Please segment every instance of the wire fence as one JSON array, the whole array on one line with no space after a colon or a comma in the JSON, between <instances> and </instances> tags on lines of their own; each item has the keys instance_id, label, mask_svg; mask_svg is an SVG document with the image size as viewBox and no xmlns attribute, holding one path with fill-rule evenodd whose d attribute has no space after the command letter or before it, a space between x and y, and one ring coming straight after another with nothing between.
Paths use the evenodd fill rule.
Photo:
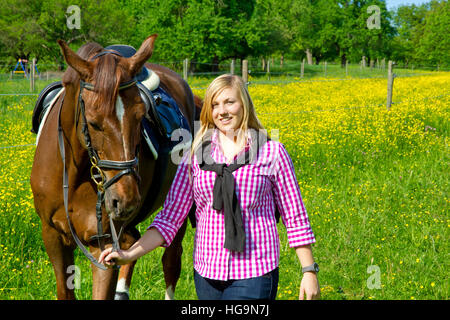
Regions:
<instances>
[{"instance_id":1,"label":"wire fence","mask_svg":"<svg viewBox=\"0 0 450 320\"><path fill-rule=\"evenodd\" d=\"M347 63L345 67L345 77L327 79L327 68L334 68L343 73L341 64L327 64L327 61L321 66L316 65L310 66L305 65L305 61L301 61L301 73L295 72L299 65L299 61L290 61L286 62L284 71L272 71L277 68L270 69L270 60L266 61L265 72L251 70L257 70L261 67L256 59L249 62L248 75L262 74L264 76L258 77L251 77L248 86L265 85L275 85L295 83L331 82L342 81L354 81L380 79L386 79L387 70L384 70L384 64L370 67L363 67L362 63L357 66L361 77L349 77L349 70L356 67ZM186 59L182 61L168 61L160 62L160 64L175 68L177 64L182 64L184 78L189 81L189 77L208 76L216 76L220 74L239 71L240 66L236 66L234 62L230 65L225 63L219 64L191 62L190 65ZM261 115L269 115L284 114L291 115L315 112L335 112L352 109L373 108L384 106L386 104L375 104L377 105L359 106L343 106L332 109L306 110L288 112L258 113ZM395 78L420 76L435 75L437 72L418 72L414 72L414 66L399 73L397 68ZM194 69L200 65L204 65L222 70L214 72L185 72L193 65L197 65ZM39 96L37 92L28 93L24 92L14 92L10 93L0 93L0 98L10 96ZM310 73L317 76L314 71L324 72L324 79L305 79L304 75ZM18 148L34 146L36 144L22 144L20 145L14 145L0 146L0 149ZM191 86L191 90L205 90L206 86L195 87ZM47 76L47 80L41 81L40 86L46 85L50 80ZM423 100L447 96L448 94L437 96L424 98ZM22 80L22 90L28 90L27 84L23 85L23 78ZM393 104L399 104L405 101L393 102ZM333 76L333 73L328 73L328 76ZM378 71L373 73L374 67ZM57 65L46 65L52 67ZM10 81L13 79L8 79L5 81ZM276 79L277 76L282 78Z\"/></svg>"},{"instance_id":2,"label":"wire fence","mask_svg":"<svg viewBox=\"0 0 450 320\"><path fill-rule=\"evenodd\" d=\"M359 109L367 109L383 107L387 105L384 103L379 104L360 106L342 106L337 108L331 109L309 110L305 110L286 112L270 112L266 113L262 112L256 113L259 115L297 115L307 113L335 112ZM446 93L448 94L444 94L436 96L430 96L419 99L410 99L391 103L395 104L399 104L415 102L421 102L432 99L436 99L445 97L450 95L450 93ZM30 144L10 145L0 146L0 150L5 149L18 148L22 148L27 147L36 146L35 142Z\"/></svg>"},{"instance_id":3,"label":"wire fence","mask_svg":"<svg viewBox=\"0 0 450 320\"><path fill-rule=\"evenodd\" d=\"M309 110L303 110L287 112L286 111L276 112L262 112L257 114L261 116L280 115L287 115L294 116L309 113L314 113L337 112L349 110L364 109L373 109L387 106L385 103L361 106L342 106L331 109ZM339 81L360 80L362 79L316 79L314 80L297 80L275 81L270 81L250 82L250 85L262 85L271 84L275 85L296 82L311 82L334 81ZM420 99L408 99L400 101L394 101L393 104L399 104L415 102L421 102L429 100L442 98L450 95L450 93L445 93L440 95L424 97ZM37 143L27 143L29 144L8 145L0 146L0 150L17 149L22 148L35 147ZM0 98L8 96L37 96L37 93L7 93L3 94L0 94ZM17 185L29 184L30 180L29 178L25 179L10 181ZM0 186L0 188L8 188L11 186ZM199 89L207 89L205 88L196 88ZM374 78L366 78L370 80ZM427 73L428 76L431 73Z\"/></svg>"},{"instance_id":4,"label":"wire fence","mask_svg":"<svg viewBox=\"0 0 450 320\"><path fill-rule=\"evenodd\" d=\"M284 59L280 57L275 59L249 58L248 62L249 74L256 76L262 76L266 75L277 76L300 76L303 63L304 76L316 75L321 73L325 76L333 76L337 73L357 76L369 72L373 74L382 73L386 73L386 69L384 59L374 61L367 65L363 60L357 62L349 62L345 64L323 61L317 64L307 64L303 61L297 60ZM218 63L212 63L196 61L186 60L158 61L152 63L163 65L181 74L187 72L188 76L203 76L207 77L216 75L227 72L234 72L238 74L242 74L242 60L231 59ZM0 81L7 80L18 80L29 77L31 69L31 63L27 63L22 69L22 65L14 64L0 64ZM50 80L59 77L68 66L64 63L36 63L36 77L42 80ZM450 69L445 67L426 65L403 64L395 66L403 73L410 73L418 70L427 71L450 71Z\"/></svg>"}]
</instances>

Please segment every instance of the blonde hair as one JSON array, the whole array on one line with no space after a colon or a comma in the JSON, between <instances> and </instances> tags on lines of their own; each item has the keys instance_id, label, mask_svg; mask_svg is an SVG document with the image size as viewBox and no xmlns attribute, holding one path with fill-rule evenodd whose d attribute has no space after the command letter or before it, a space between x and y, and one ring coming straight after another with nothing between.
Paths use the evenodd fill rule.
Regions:
<instances>
[{"instance_id":1,"label":"blonde hair","mask_svg":"<svg viewBox=\"0 0 450 320\"><path fill-rule=\"evenodd\" d=\"M196 150L205 139L209 138L211 132L215 127L212 115L212 104L216 96L221 93L224 89L229 88L237 90L243 109L243 118L238 131L237 141L244 147L247 141L248 129L264 130L264 128L257 117L253 103L246 86L242 79L239 76L230 74L223 74L212 81L206 91L203 106L200 115L200 127L193 141L191 149L191 159Z\"/></svg>"}]
</instances>

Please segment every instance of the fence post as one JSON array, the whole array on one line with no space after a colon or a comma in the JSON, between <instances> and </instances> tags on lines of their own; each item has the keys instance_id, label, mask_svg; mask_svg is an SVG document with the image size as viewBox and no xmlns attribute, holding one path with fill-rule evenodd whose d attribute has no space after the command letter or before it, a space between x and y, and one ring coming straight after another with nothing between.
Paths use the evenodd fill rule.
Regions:
<instances>
[{"instance_id":1,"label":"fence post","mask_svg":"<svg viewBox=\"0 0 450 320\"><path fill-rule=\"evenodd\" d=\"M242 63L242 77L243 81L247 88L248 84L248 60L243 60Z\"/></svg>"},{"instance_id":2,"label":"fence post","mask_svg":"<svg viewBox=\"0 0 450 320\"><path fill-rule=\"evenodd\" d=\"M187 58L183 60L183 79L186 81L188 81L188 60Z\"/></svg>"},{"instance_id":3,"label":"fence post","mask_svg":"<svg viewBox=\"0 0 450 320\"><path fill-rule=\"evenodd\" d=\"M362 58L362 68L365 68L366 66L366 58L364 55Z\"/></svg>"},{"instance_id":4,"label":"fence post","mask_svg":"<svg viewBox=\"0 0 450 320\"><path fill-rule=\"evenodd\" d=\"M301 78L305 77L304 76L304 70L305 62L305 58L304 58L301 65Z\"/></svg>"},{"instance_id":5,"label":"fence post","mask_svg":"<svg viewBox=\"0 0 450 320\"><path fill-rule=\"evenodd\" d=\"M393 67L395 64L393 61L389 60L388 65L388 78L387 97L387 110L389 111L391 107L392 101L393 86L393 82L395 77L395 74L393 74Z\"/></svg>"},{"instance_id":6,"label":"fence post","mask_svg":"<svg viewBox=\"0 0 450 320\"><path fill-rule=\"evenodd\" d=\"M235 58L232 58L230 68L230 73L234 75L235 73Z\"/></svg>"},{"instance_id":7,"label":"fence post","mask_svg":"<svg viewBox=\"0 0 450 320\"><path fill-rule=\"evenodd\" d=\"M32 61L30 73L30 91L33 92L34 92L35 84L35 69L36 59L34 58L33 57Z\"/></svg>"},{"instance_id":8,"label":"fence post","mask_svg":"<svg viewBox=\"0 0 450 320\"><path fill-rule=\"evenodd\" d=\"M268 79L270 82L270 59L267 63L267 73Z\"/></svg>"},{"instance_id":9,"label":"fence post","mask_svg":"<svg viewBox=\"0 0 450 320\"><path fill-rule=\"evenodd\" d=\"M348 75L348 60L346 60L345 68L346 72L346 78Z\"/></svg>"},{"instance_id":10,"label":"fence post","mask_svg":"<svg viewBox=\"0 0 450 320\"><path fill-rule=\"evenodd\" d=\"M324 65L324 77L328 76L327 75L327 63L325 60Z\"/></svg>"}]
</instances>

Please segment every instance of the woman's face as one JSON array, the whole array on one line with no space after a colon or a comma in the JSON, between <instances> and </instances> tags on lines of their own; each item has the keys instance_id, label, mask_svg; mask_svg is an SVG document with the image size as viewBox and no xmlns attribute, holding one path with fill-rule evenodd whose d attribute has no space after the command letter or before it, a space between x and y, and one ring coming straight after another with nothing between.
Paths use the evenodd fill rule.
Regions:
<instances>
[{"instance_id":1,"label":"woman's face","mask_svg":"<svg viewBox=\"0 0 450 320\"><path fill-rule=\"evenodd\" d=\"M237 90L233 88L225 88L218 94L214 98L212 102L212 117L215 125L221 132L225 134L230 133L234 133L234 131L240 127L243 117L244 113L243 106L241 101Z\"/></svg>"}]
</instances>

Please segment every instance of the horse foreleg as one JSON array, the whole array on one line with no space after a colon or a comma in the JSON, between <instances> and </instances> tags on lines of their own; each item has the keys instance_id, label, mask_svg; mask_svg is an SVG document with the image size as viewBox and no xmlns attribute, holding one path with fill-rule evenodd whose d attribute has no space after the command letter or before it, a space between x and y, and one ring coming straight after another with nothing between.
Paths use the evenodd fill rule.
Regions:
<instances>
[{"instance_id":1,"label":"horse foreleg","mask_svg":"<svg viewBox=\"0 0 450 320\"><path fill-rule=\"evenodd\" d=\"M187 221L185 221L180 229L169 247L165 249L162 260L164 275L166 285L165 300L173 300L175 291L176 285L180 276L181 270L181 258L183 250L182 246L182 242L186 229Z\"/></svg>"},{"instance_id":2,"label":"horse foreleg","mask_svg":"<svg viewBox=\"0 0 450 320\"><path fill-rule=\"evenodd\" d=\"M93 277L92 296L92 300L112 300L114 297L115 290L117 282L118 270L116 269L111 269L103 270L91 264L92 273ZM90 251L97 260L100 253L99 247L90 247Z\"/></svg>"},{"instance_id":3,"label":"horse foreleg","mask_svg":"<svg viewBox=\"0 0 450 320\"><path fill-rule=\"evenodd\" d=\"M64 244L61 234L59 231L45 223L42 223L42 236L46 250L53 267L56 279L57 291L57 299L62 300L75 299L74 288L75 290L75 283L72 278L70 279L77 270L74 266L73 248ZM72 265L73 269L69 268ZM74 277L78 276L76 273Z\"/></svg>"},{"instance_id":4,"label":"horse foreleg","mask_svg":"<svg viewBox=\"0 0 450 320\"><path fill-rule=\"evenodd\" d=\"M115 291L115 295L114 300L129 300L129 290L131 283L132 276L136 261L134 261L126 265L121 266L120 272L119 273L119 277Z\"/></svg>"},{"instance_id":5,"label":"horse foreleg","mask_svg":"<svg viewBox=\"0 0 450 320\"><path fill-rule=\"evenodd\" d=\"M117 285L114 300L129 300L129 290L131 283L133 272L136 262L135 260L134 262L121 266L117 283ZM136 228L126 230L122 237L121 248L126 251L129 248L140 238L140 233Z\"/></svg>"}]
</instances>

